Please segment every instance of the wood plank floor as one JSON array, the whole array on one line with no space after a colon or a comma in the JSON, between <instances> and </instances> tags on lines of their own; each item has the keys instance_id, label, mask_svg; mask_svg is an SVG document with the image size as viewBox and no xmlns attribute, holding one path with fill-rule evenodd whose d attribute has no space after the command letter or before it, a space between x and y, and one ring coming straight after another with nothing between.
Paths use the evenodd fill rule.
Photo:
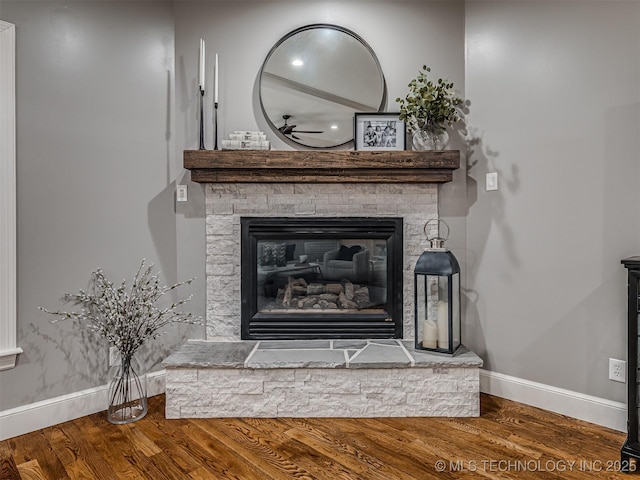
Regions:
<instances>
[{"instance_id":1,"label":"wood plank floor","mask_svg":"<svg viewBox=\"0 0 640 480\"><path fill-rule=\"evenodd\" d=\"M418 418L346 419L257 419L245 418L223 419L166 420L164 416L164 395L149 399L149 413L144 419L129 425L116 426L108 423L103 412L0 442L0 480L29 479L212 479L265 480L269 479L386 480L477 478L502 479L566 479L589 478L621 479L630 477L619 472L620 449L625 437L619 432L484 394L481 398L481 417L472 419Z\"/></svg>"}]
</instances>

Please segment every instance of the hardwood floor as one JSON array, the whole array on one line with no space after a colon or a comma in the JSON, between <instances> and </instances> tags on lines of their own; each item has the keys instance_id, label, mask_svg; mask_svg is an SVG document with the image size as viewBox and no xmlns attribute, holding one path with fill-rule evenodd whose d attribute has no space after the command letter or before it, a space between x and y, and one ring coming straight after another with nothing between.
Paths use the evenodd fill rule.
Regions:
<instances>
[{"instance_id":1,"label":"hardwood floor","mask_svg":"<svg viewBox=\"0 0 640 480\"><path fill-rule=\"evenodd\" d=\"M221 419L165 420L163 412L165 399L163 395L149 399L149 413L144 419L129 425L110 425L103 412L0 442L0 480L29 479L229 479L304 479L387 480L477 478L504 479L525 479L630 478L619 472L620 449L625 437L622 433L496 397L481 395L481 418L467 419L432 418L334 419L259 419L245 418Z\"/></svg>"}]
</instances>

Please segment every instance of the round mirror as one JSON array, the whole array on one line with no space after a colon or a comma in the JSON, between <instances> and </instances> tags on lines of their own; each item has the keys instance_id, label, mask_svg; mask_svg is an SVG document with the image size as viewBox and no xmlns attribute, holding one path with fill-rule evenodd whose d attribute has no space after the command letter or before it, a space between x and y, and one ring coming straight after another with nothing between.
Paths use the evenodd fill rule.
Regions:
<instances>
[{"instance_id":1,"label":"round mirror","mask_svg":"<svg viewBox=\"0 0 640 480\"><path fill-rule=\"evenodd\" d=\"M325 24L313 24L296 29L279 40L266 57L260 73L259 84L260 101L265 116L270 125L281 137L304 146L318 148L328 148L341 146L353 140L353 124L354 112L376 112L381 110L385 99L385 83L383 74L375 54L366 42L354 32L338 26Z\"/></svg>"}]
</instances>

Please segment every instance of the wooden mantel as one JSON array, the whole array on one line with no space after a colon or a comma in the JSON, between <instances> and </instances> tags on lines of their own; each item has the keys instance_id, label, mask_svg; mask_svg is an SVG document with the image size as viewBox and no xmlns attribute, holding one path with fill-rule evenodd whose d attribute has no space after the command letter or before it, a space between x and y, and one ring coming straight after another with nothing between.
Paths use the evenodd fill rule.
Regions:
<instances>
[{"instance_id":1,"label":"wooden mantel","mask_svg":"<svg viewBox=\"0 0 640 480\"><path fill-rule=\"evenodd\" d=\"M460 152L456 150L432 151L349 151L343 150L317 151L233 150L185 150L184 155L184 168L190 170L192 181L203 183L444 183L452 181L452 171L460 167Z\"/></svg>"}]
</instances>

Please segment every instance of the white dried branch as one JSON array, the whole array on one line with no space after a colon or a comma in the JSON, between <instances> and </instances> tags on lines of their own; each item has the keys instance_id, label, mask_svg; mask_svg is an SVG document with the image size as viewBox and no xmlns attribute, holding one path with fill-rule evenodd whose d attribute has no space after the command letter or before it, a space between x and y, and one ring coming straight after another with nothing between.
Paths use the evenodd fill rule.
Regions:
<instances>
[{"instance_id":1,"label":"white dried branch","mask_svg":"<svg viewBox=\"0 0 640 480\"><path fill-rule=\"evenodd\" d=\"M184 285L191 284L195 278L168 286L160 286L159 274L152 274L153 264L146 267L143 259L129 289L124 279L118 287L106 278L103 271L99 268L91 274L90 293L80 289L77 293L66 293L63 297L64 301L80 307L77 311L53 311L40 307L42 311L61 317L51 321L54 323L66 319L75 319L105 338L113 345L117 347L122 356L131 356L143 344L166 333L159 330L173 323L181 323L203 325L202 318L177 309L193 299L193 294L162 309L155 304L162 296Z\"/></svg>"}]
</instances>

